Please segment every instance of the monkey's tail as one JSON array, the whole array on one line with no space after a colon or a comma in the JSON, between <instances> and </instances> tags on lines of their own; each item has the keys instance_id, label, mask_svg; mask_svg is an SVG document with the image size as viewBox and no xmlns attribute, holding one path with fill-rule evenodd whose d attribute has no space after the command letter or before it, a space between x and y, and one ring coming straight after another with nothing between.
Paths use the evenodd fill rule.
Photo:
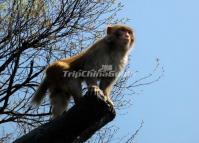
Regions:
<instances>
[{"instance_id":1,"label":"monkey's tail","mask_svg":"<svg viewBox=\"0 0 199 143\"><path fill-rule=\"evenodd\" d=\"M32 104L39 105L44 97L45 97L46 92L48 88L48 86L46 78L41 82L41 83L38 88L34 95L33 96L32 100Z\"/></svg>"}]
</instances>

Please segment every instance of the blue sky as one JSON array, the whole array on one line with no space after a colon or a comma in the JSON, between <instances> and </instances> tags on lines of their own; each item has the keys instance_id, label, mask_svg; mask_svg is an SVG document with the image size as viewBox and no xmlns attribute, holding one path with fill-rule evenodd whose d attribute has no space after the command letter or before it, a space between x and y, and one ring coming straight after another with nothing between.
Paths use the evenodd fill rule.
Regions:
<instances>
[{"instance_id":1,"label":"blue sky","mask_svg":"<svg viewBox=\"0 0 199 143\"><path fill-rule=\"evenodd\" d=\"M135 142L140 143L198 143L199 141L198 135L199 131L199 60L199 1L195 0L167 0L163 1L157 0L122 0L122 2L125 6L119 16L123 17L126 16L132 20L127 24L135 28L136 36L136 41L135 48L132 52L130 66L131 70L137 70L144 74L151 71L155 64L155 59L158 57L162 66L164 67L165 71L164 77L160 81L148 86L142 87L143 91L141 94L132 96L133 104L126 112L128 113L117 118L116 121L120 129L120 134L130 133L136 130L143 119L144 125L136 138Z\"/></svg>"}]
</instances>

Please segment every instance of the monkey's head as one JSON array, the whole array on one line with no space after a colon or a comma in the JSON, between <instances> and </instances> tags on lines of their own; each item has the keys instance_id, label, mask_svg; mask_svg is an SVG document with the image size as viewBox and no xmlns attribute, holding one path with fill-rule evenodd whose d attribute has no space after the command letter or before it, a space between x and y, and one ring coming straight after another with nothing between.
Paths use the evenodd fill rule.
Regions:
<instances>
[{"instance_id":1,"label":"monkey's head","mask_svg":"<svg viewBox=\"0 0 199 143\"><path fill-rule=\"evenodd\" d=\"M111 25L113 26L108 26L107 29L107 35L109 36L115 41L119 42L119 43L127 45L132 46L133 42L134 42L134 38L133 31L130 27L123 25Z\"/></svg>"}]
</instances>

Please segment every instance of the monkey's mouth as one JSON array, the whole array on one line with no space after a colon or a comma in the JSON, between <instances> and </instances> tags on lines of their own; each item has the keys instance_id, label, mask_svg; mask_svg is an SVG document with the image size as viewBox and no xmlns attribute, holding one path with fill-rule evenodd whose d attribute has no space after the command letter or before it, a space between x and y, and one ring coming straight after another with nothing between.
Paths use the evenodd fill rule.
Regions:
<instances>
[{"instance_id":1,"label":"monkey's mouth","mask_svg":"<svg viewBox=\"0 0 199 143\"><path fill-rule=\"evenodd\" d=\"M123 36L123 39L126 40L130 40L130 37L128 36Z\"/></svg>"},{"instance_id":2,"label":"monkey's mouth","mask_svg":"<svg viewBox=\"0 0 199 143\"><path fill-rule=\"evenodd\" d=\"M123 37L123 41L125 42L129 42L130 41L129 37Z\"/></svg>"}]
</instances>

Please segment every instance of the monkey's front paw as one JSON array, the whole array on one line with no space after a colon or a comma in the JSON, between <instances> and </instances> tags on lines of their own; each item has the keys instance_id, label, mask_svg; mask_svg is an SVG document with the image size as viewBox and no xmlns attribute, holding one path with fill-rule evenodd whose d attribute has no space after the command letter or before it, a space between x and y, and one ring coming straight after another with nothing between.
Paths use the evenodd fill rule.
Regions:
<instances>
[{"instance_id":1,"label":"monkey's front paw","mask_svg":"<svg viewBox=\"0 0 199 143\"><path fill-rule=\"evenodd\" d=\"M114 106L114 102L113 104L112 100L108 100L108 103L112 106Z\"/></svg>"},{"instance_id":2,"label":"monkey's front paw","mask_svg":"<svg viewBox=\"0 0 199 143\"><path fill-rule=\"evenodd\" d=\"M93 85L94 86L90 86L88 90L88 93L91 95L102 95L103 96L104 95L102 90L97 86Z\"/></svg>"},{"instance_id":3,"label":"monkey's front paw","mask_svg":"<svg viewBox=\"0 0 199 143\"><path fill-rule=\"evenodd\" d=\"M114 104L112 100L108 97L107 96L106 101L110 106L114 106Z\"/></svg>"}]
</instances>

